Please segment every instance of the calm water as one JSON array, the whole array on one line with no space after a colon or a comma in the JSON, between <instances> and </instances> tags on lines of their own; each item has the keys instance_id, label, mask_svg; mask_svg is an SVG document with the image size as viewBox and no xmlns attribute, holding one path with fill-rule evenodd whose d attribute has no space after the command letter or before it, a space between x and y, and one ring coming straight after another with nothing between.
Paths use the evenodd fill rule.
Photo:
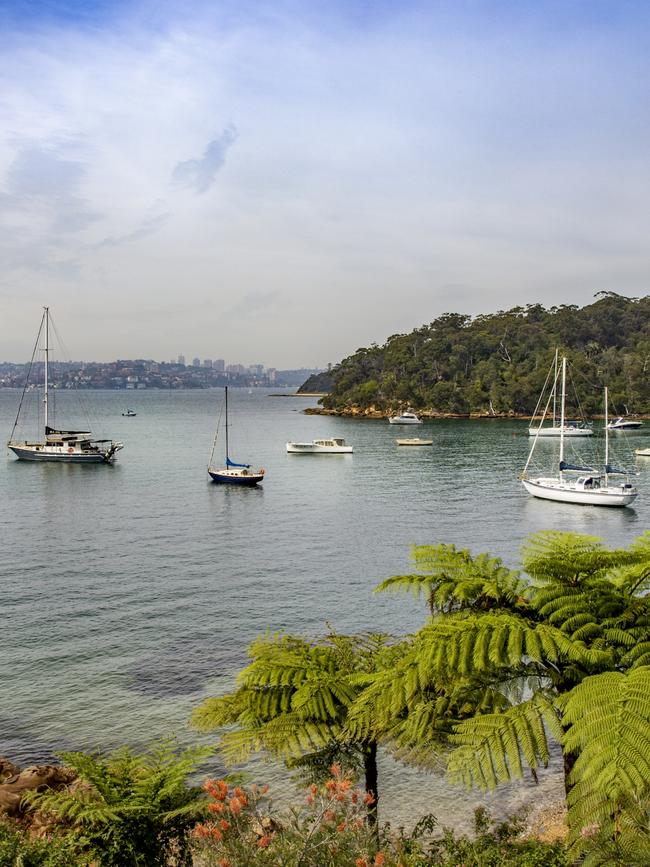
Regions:
<instances>
[{"instance_id":1,"label":"calm water","mask_svg":"<svg viewBox=\"0 0 650 867\"><path fill-rule=\"evenodd\" d=\"M0 678L0 752L19 762L48 759L56 749L142 745L159 736L175 732L183 742L199 739L187 727L188 716L202 698L226 688L244 662L247 643L266 629L318 634L329 624L341 631L384 630L393 633L413 631L423 622L423 607L412 599L372 593L380 579L408 570L410 545L446 541L501 555L509 565L517 565L519 547L527 535L543 528L568 529L604 537L609 544L627 544L650 525L650 461L639 465L642 496L636 509L610 510L546 503L528 498L516 480L530 447L524 422L438 421L415 431L434 437L434 448L396 448L394 438L414 431L380 422L321 418L301 413L314 398L274 398L261 391L232 390L234 457L267 468L266 481L261 489L235 489L211 484L206 469L222 393L217 391L84 393L96 434L122 440L126 445L114 467L24 463L10 457L0 466L1 588L3 633ZM462 822L479 798L449 787L442 780L403 769L383 757L384 817L412 823L412 803L448 822ZM354 444L355 455L314 457L286 455L286 439L312 439L321 435L341 435ZM549 771L538 790L523 785L492 797L499 810L553 796L558 774ZM20 394L0 389L0 430L9 435ZM60 424L83 422L74 394L57 395ZM650 445L650 426L647 434L630 439L631 446ZM120 416L127 407L138 411L135 419ZM273 777L273 768L262 768L260 776Z\"/></svg>"}]
</instances>

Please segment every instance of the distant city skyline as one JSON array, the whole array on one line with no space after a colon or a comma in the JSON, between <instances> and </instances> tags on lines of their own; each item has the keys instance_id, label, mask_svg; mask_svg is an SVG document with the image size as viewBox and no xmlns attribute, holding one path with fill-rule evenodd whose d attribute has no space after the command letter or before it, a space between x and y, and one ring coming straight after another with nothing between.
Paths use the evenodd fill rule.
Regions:
<instances>
[{"instance_id":1,"label":"distant city skyline","mask_svg":"<svg viewBox=\"0 0 650 867\"><path fill-rule=\"evenodd\" d=\"M429 322L446 310L477 315L526 303L586 305L600 289L643 296L650 281L650 163L650 116L648 110L650 3L607 0L571 4L560 0L438 0L304 2L249 0L89 0L14 0L0 7L0 358L25 359L31 351L42 304L49 304L72 357L106 361L118 357L170 358L185 346L187 357L272 359L277 368L326 367L362 347Z\"/></svg>"}]
</instances>

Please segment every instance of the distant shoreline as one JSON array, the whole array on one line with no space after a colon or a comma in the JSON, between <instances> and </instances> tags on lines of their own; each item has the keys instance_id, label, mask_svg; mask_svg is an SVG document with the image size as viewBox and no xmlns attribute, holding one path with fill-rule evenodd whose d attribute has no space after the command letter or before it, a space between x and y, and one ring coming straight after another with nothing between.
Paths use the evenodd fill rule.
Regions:
<instances>
[{"instance_id":1,"label":"distant shoreline","mask_svg":"<svg viewBox=\"0 0 650 867\"><path fill-rule=\"evenodd\" d=\"M496 414L482 413L432 413L420 412L419 417L424 421L431 421L447 419L505 421L511 420L524 421L530 421L534 418L531 414L505 413ZM302 412L311 415L320 415L355 419L372 420L385 420L390 417L392 411L364 410L354 408L339 410L320 407L307 407ZM628 418L642 421L650 419L650 414L636 414ZM604 421L604 415L594 415L589 418L595 421Z\"/></svg>"}]
</instances>

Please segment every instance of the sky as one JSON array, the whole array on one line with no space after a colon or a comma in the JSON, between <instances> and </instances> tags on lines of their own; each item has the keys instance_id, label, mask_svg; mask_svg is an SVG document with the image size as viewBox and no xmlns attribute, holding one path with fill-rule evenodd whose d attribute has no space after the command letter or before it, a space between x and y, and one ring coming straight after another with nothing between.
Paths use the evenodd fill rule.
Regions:
<instances>
[{"instance_id":1,"label":"sky","mask_svg":"<svg viewBox=\"0 0 650 867\"><path fill-rule=\"evenodd\" d=\"M602 289L643 296L650 286L650 4L643 0L482 0L321 0L314 2L287 0L100 0L0 0L0 360L24 361L30 356L43 305L48 304L73 359L206 357L285 368L324 366L394 333L407 332L448 311L477 314L529 303L583 305Z\"/></svg>"}]
</instances>

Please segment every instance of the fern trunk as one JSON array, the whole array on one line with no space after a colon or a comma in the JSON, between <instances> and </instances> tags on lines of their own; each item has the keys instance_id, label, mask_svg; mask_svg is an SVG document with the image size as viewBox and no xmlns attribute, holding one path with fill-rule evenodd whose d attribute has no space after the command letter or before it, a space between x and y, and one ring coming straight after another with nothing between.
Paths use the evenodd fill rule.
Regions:
<instances>
[{"instance_id":1,"label":"fern trunk","mask_svg":"<svg viewBox=\"0 0 650 867\"><path fill-rule=\"evenodd\" d=\"M364 753L364 765L365 787L366 792L373 796L373 801L368 804L368 822L370 826L377 827L378 794L377 789L378 778L377 761L377 743L373 741L366 746Z\"/></svg>"}]
</instances>

